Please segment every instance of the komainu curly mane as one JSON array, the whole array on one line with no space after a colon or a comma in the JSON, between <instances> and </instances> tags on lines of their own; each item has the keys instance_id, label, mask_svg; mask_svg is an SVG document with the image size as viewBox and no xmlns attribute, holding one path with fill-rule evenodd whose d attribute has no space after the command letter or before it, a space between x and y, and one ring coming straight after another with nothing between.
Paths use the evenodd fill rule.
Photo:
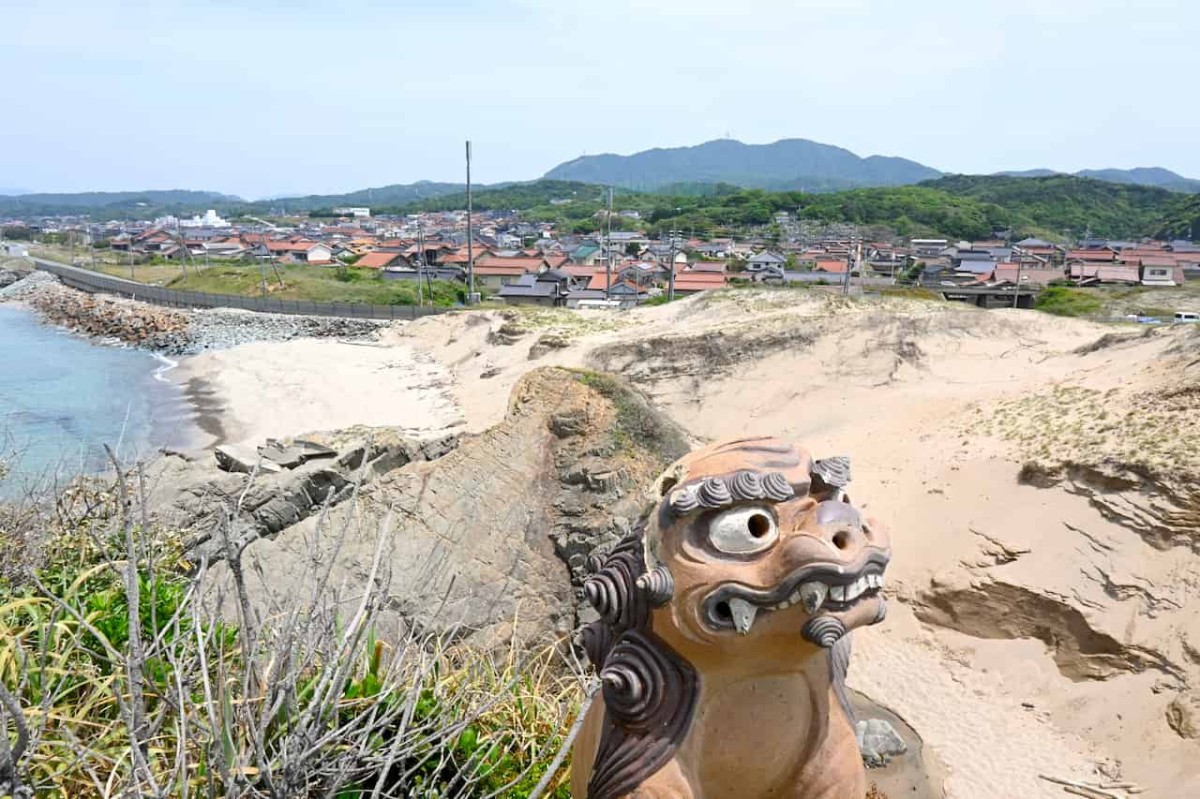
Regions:
<instances>
[{"instance_id":1,"label":"komainu curly mane","mask_svg":"<svg viewBox=\"0 0 1200 799\"><path fill-rule=\"evenodd\" d=\"M643 527L639 526L614 548L585 587L588 598L602 618L583 629L582 638L586 653L601 679L601 688L607 712L588 789L589 799L614 799L627 794L671 759L690 724L698 696L697 674L690 664L649 631L650 612L656 594L652 581L638 579L655 574L646 571L643 549Z\"/></svg>"}]
</instances>

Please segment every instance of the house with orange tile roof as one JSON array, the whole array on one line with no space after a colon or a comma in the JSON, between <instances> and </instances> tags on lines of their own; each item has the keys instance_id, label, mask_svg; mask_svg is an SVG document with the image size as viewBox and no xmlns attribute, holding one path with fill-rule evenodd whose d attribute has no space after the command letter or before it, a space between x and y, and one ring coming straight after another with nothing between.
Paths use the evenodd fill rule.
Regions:
<instances>
[{"instance_id":1,"label":"house with orange tile roof","mask_svg":"<svg viewBox=\"0 0 1200 799\"><path fill-rule=\"evenodd\" d=\"M982 282L994 285L1007 284L1016 285L1019 278L1021 286L1032 285L1045 286L1056 280L1063 280L1065 275L1062 267L1046 264L1034 267L1012 262L1003 262L996 265L992 274Z\"/></svg>"},{"instance_id":2,"label":"house with orange tile roof","mask_svg":"<svg viewBox=\"0 0 1200 799\"><path fill-rule=\"evenodd\" d=\"M1072 279L1086 284L1105 283L1136 285L1141 282L1140 268L1137 266L1110 264L1099 262L1091 262L1075 261L1070 263L1069 270L1069 275Z\"/></svg>"},{"instance_id":3,"label":"house with orange tile roof","mask_svg":"<svg viewBox=\"0 0 1200 799\"><path fill-rule=\"evenodd\" d=\"M586 288L572 293L569 299L577 302L581 299L607 299L619 301L623 307L632 307L649 298L650 294L645 288L641 287L630 281L621 279L614 273L612 277L612 284L609 288L608 275L602 271L592 277ZM569 301L568 305L573 304Z\"/></svg>"},{"instance_id":4,"label":"house with orange tile roof","mask_svg":"<svg viewBox=\"0 0 1200 799\"><path fill-rule=\"evenodd\" d=\"M537 274L549 268L546 259L533 257L500 257L491 255L474 260L474 273L477 284L492 289L497 289L514 282L524 274Z\"/></svg>"},{"instance_id":5,"label":"house with orange tile roof","mask_svg":"<svg viewBox=\"0 0 1200 799\"><path fill-rule=\"evenodd\" d=\"M395 250L378 250L365 254L354 263L355 267L378 269L383 269L394 266L410 266L409 260L402 252Z\"/></svg>"},{"instance_id":6,"label":"house with orange tile roof","mask_svg":"<svg viewBox=\"0 0 1200 799\"><path fill-rule=\"evenodd\" d=\"M1091 249L1079 249L1068 251L1066 254L1065 259L1068 263L1072 262L1087 263L1110 263L1115 261L1117 254L1117 250L1107 247L1103 248Z\"/></svg>"},{"instance_id":7,"label":"house with orange tile roof","mask_svg":"<svg viewBox=\"0 0 1200 799\"><path fill-rule=\"evenodd\" d=\"M285 241L267 241L264 246L267 253L281 262L292 263L303 263L317 265L324 265L332 263L332 249L324 243L309 240L297 239Z\"/></svg>"},{"instance_id":8,"label":"house with orange tile roof","mask_svg":"<svg viewBox=\"0 0 1200 799\"><path fill-rule=\"evenodd\" d=\"M681 271L676 274L674 282L674 289L676 294L691 294L723 288L727 285L727 276L722 273L687 271Z\"/></svg>"},{"instance_id":9,"label":"house with orange tile roof","mask_svg":"<svg viewBox=\"0 0 1200 799\"><path fill-rule=\"evenodd\" d=\"M814 264L813 271L834 274L845 274L848 268L848 261L840 259L818 258Z\"/></svg>"}]
</instances>

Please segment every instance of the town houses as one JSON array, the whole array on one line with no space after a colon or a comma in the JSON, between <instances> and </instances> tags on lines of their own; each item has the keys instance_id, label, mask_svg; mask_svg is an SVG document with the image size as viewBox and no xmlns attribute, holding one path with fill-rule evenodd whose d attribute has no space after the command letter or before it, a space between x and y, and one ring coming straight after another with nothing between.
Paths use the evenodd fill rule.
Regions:
<instances>
[{"instance_id":1,"label":"town houses","mask_svg":"<svg viewBox=\"0 0 1200 799\"><path fill-rule=\"evenodd\" d=\"M337 218L298 218L287 224L254 218L226 221L213 211L183 221L173 217L147 222L94 223L84 219L54 218L2 224L27 224L34 235L68 232L87 247L107 247L139 262L258 264L264 261L315 268L374 270L382 279L473 281L477 292L490 300L520 305L629 308L669 293L681 296L737 285L873 288L905 283L940 289L1038 289L1059 281L1080 285L1174 286L1200 278L1200 246L1184 241L1130 241L1087 239L1067 245L1031 237L1018 240L999 230L992 238L965 242L934 238L891 239L872 228L873 240L846 224L790 225L786 234L750 231L742 238L659 237L636 231L585 234L561 232L552 223L527 221L517 212L483 211L474 215L469 233L466 211L432 212L402 216L372 216L369 209L356 207Z\"/></svg>"}]
</instances>

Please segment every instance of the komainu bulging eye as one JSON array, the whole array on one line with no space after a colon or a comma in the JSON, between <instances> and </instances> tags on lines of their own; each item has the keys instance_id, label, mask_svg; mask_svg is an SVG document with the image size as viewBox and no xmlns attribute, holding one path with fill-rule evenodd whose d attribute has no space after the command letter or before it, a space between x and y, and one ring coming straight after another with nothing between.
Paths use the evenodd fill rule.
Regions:
<instances>
[{"instance_id":1,"label":"komainu bulging eye","mask_svg":"<svg viewBox=\"0 0 1200 799\"><path fill-rule=\"evenodd\" d=\"M727 510L717 515L709 524L709 539L714 548L723 553L742 555L753 554L763 551L773 545L778 538L778 527L773 515L764 508L757 506L748 506Z\"/></svg>"}]
</instances>

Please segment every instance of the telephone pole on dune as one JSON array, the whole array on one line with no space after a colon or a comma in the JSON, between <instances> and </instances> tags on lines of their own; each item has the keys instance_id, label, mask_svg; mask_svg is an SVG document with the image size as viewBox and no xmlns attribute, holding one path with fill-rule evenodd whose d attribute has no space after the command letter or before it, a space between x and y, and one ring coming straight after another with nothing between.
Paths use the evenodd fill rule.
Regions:
<instances>
[{"instance_id":1,"label":"telephone pole on dune","mask_svg":"<svg viewBox=\"0 0 1200 799\"><path fill-rule=\"evenodd\" d=\"M669 269L668 302L674 301L675 297L676 253L678 230L672 229L669 234L670 240Z\"/></svg>"},{"instance_id":2,"label":"telephone pole on dune","mask_svg":"<svg viewBox=\"0 0 1200 799\"><path fill-rule=\"evenodd\" d=\"M418 307L423 306L422 272L424 271L425 260L424 255L424 246L423 217L418 216L417 238L416 269L417 269Z\"/></svg>"},{"instance_id":3,"label":"telephone pole on dune","mask_svg":"<svg viewBox=\"0 0 1200 799\"><path fill-rule=\"evenodd\" d=\"M851 274L853 269L857 263L860 244L858 240L857 229L852 235L848 254L844 279L842 286L842 295L849 295L850 289Z\"/></svg>"},{"instance_id":4,"label":"telephone pole on dune","mask_svg":"<svg viewBox=\"0 0 1200 799\"><path fill-rule=\"evenodd\" d=\"M606 302L611 299L612 264L612 241L611 237L612 231L613 189L609 187L608 192L608 196L606 222L606 231L604 253L605 251L606 273L605 298Z\"/></svg>"},{"instance_id":5,"label":"telephone pole on dune","mask_svg":"<svg viewBox=\"0 0 1200 799\"><path fill-rule=\"evenodd\" d=\"M475 282L473 256L473 213L472 202L471 169L472 146L471 141L467 139L465 148L466 160L467 223L468 277L468 304L474 304L477 300Z\"/></svg>"}]
</instances>

